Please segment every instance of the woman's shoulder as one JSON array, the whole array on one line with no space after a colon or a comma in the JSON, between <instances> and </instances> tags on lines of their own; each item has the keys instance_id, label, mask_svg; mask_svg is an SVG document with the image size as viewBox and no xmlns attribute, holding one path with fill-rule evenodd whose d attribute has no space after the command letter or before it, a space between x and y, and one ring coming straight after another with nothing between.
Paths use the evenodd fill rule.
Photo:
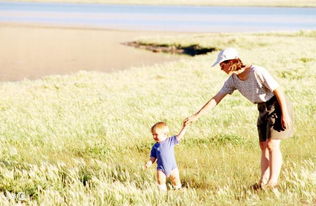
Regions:
<instances>
[{"instance_id":1,"label":"woman's shoulder","mask_svg":"<svg viewBox=\"0 0 316 206\"><path fill-rule=\"evenodd\" d=\"M251 67L252 71L259 72L267 69L264 68L264 67L256 65L251 65Z\"/></svg>"},{"instance_id":2,"label":"woman's shoulder","mask_svg":"<svg viewBox=\"0 0 316 206\"><path fill-rule=\"evenodd\" d=\"M267 73L268 72L266 68L260 66L254 65L251 66L251 71L255 74L261 75Z\"/></svg>"}]
</instances>

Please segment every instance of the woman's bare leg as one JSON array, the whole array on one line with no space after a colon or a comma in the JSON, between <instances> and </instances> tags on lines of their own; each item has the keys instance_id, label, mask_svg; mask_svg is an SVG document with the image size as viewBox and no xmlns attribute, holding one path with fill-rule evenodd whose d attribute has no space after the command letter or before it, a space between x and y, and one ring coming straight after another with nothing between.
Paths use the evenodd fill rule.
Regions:
<instances>
[{"instance_id":1,"label":"woman's bare leg","mask_svg":"<svg viewBox=\"0 0 316 206\"><path fill-rule=\"evenodd\" d=\"M269 158L270 154L267 145L268 144L266 140L265 142L259 142L260 147L261 151L261 177L259 181L259 185L263 185L267 184L268 181L270 176L270 163Z\"/></svg>"},{"instance_id":2,"label":"woman's bare leg","mask_svg":"<svg viewBox=\"0 0 316 206\"><path fill-rule=\"evenodd\" d=\"M277 185L279 176L280 174L282 163L282 155L280 147L281 140L277 139L269 139L267 145L268 151L269 149L270 167L270 176L267 185L272 187Z\"/></svg>"}]
</instances>

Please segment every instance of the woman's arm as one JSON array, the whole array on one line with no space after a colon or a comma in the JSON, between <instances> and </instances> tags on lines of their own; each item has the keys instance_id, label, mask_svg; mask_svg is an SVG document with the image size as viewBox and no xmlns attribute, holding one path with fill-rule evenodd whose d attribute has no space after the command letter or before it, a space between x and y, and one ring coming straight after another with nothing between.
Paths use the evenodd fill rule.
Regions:
<instances>
[{"instance_id":1,"label":"woman's arm","mask_svg":"<svg viewBox=\"0 0 316 206\"><path fill-rule=\"evenodd\" d=\"M188 124L195 121L201 116L209 110L213 108L218 104L220 103L222 99L226 96L226 94L218 92L215 96L210 99L200 110L191 116L185 119L184 121L187 125Z\"/></svg>"},{"instance_id":2,"label":"woman's arm","mask_svg":"<svg viewBox=\"0 0 316 206\"><path fill-rule=\"evenodd\" d=\"M279 86L278 88L273 91L273 92L276 97L281 109L282 117L281 115L281 120L282 128L285 129L291 124L291 119L288 110L284 93L283 92L280 88Z\"/></svg>"}]
</instances>

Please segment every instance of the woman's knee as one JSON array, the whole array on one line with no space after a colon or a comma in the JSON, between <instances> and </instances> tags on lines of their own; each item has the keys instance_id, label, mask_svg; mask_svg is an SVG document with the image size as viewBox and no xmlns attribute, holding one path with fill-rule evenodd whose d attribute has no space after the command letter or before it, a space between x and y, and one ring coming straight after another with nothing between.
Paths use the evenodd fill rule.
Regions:
<instances>
[{"instance_id":1,"label":"woman's knee","mask_svg":"<svg viewBox=\"0 0 316 206\"><path fill-rule=\"evenodd\" d=\"M280 150L280 144L281 140L269 139L267 143L267 147L269 151L276 151Z\"/></svg>"}]
</instances>

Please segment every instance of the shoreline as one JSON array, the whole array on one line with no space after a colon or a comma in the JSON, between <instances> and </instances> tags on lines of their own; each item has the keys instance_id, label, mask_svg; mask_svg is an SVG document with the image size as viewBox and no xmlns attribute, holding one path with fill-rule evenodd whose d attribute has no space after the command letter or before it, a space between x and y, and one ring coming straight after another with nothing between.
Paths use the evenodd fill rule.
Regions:
<instances>
[{"instance_id":1,"label":"shoreline","mask_svg":"<svg viewBox=\"0 0 316 206\"><path fill-rule=\"evenodd\" d=\"M181 0L175 0L167 1L163 0L158 3L154 0L103 0L99 1L79 0L40 0L42 1L34 0L16 0L16 2L20 2L43 3L58 3L81 4L97 4L120 5L134 5L157 6L198 6L221 7L270 7L301 8L316 8L316 2L312 2L308 0L305 0L298 2L293 3L293 1L287 0L288 1L280 0L274 0L269 2L264 2L260 0L255 0L251 1L245 0L234 1L230 0L214 0L210 3L209 1L205 0L189 0L185 1Z\"/></svg>"},{"instance_id":2,"label":"shoreline","mask_svg":"<svg viewBox=\"0 0 316 206\"><path fill-rule=\"evenodd\" d=\"M176 32L162 32L118 30L70 27L48 26L36 24L31 25L10 23L1 23L0 26L0 54L2 58L0 60L0 81L19 81L25 79L35 80L48 75L58 75L69 74L80 71L114 72L135 67L147 66L171 61L175 61L185 57L177 55L154 53L145 50L129 47L122 44L125 42L132 41L146 36L167 35L176 34Z\"/></svg>"}]
</instances>

